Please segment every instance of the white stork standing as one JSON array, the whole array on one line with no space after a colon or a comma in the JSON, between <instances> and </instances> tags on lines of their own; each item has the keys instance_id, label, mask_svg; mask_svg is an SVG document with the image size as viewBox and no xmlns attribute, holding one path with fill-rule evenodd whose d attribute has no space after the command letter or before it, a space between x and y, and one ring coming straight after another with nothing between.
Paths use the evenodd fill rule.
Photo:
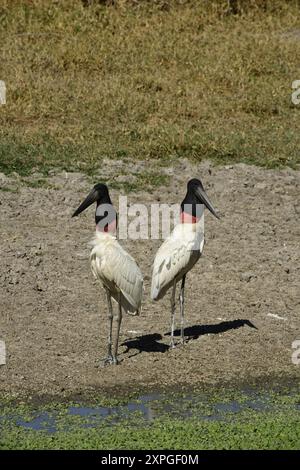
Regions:
<instances>
[{"instance_id":1,"label":"white stork standing","mask_svg":"<svg viewBox=\"0 0 300 470\"><path fill-rule=\"evenodd\" d=\"M163 243L160 247L154 259L152 276L151 297L154 301L162 298L170 288L172 288L171 301L171 347L174 348L175 299L176 285L181 279L180 302L181 328L181 340L184 344L184 295L185 281L187 272L191 270L202 254L204 243L204 206L206 206L215 217L219 218L208 197L199 179L191 179L187 185L187 192L185 197L181 204L180 224L176 225L172 233Z\"/></svg>"},{"instance_id":2,"label":"white stork standing","mask_svg":"<svg viewBox=\"0 0 300 470\"><path fill-rule=\"evenodd\" d=\"M116 239L117 221L117 214L112 204L106 184L96 184L90 193L74 213L72 217L76 216L96 201L96 211L95 215L96 229L96 233L94 238L91 243L92 249L90 256L91 269L95 277L101 281L106 292L107 298L109 318L108 351L107 358L104 359L104 364L118 364L117 356L119 335L122 318L122 308L128 313L139 315L141 305L143 286L143 279L142 274L134 259L123 249ZM112 347L113 310L111 297L118 303L117 326L116 337L113 349Z\"/></svg>"}]
</instances>

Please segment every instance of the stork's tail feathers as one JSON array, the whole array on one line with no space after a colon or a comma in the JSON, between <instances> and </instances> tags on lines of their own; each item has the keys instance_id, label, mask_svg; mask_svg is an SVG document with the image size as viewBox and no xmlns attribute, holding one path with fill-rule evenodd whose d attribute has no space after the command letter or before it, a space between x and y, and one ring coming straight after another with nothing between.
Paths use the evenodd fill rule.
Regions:
<instances>
[{"instance_id":1,"label":"stork's tail feathers","mask_svg":"<svg viewBox=\"0 0 300 470\"><path fill-rule=\"evenodd\" d=\"M151 294L151 298L153 301L157 301L159 296L159 289L158 287L154 287L153 289L152 287Z\"/></svg>"},{"instance_id":2,"label":"stork's tail feathers","mask_svg":"<svg viewBox=\"0 0 300 470\"><path fill-rule=\"evenodd\" d=\"M159 280L157 276L153 273L152 277L151 292L151 298L153 301L157 301L159 299L160 289L161 291Z\"/></svg>"}]
</instances>

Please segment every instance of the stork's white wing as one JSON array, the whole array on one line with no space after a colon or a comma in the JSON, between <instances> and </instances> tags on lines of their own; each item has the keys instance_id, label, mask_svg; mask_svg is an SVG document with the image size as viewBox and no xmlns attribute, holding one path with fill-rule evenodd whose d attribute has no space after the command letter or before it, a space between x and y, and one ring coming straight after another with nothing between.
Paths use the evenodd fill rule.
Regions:
<instances>
[{"instance_id":1,"label":"stork's white wing","mask_svg":"<svg viewBox=\"0 0 300 470\"><path fill-rule=\"evenodd\" d=\"M204 240L204 235L201 231L196 231L194 227L185 227L183 223L181 226L176 226L170 237L166 239L157 252L153 265L151 296L154 301L162 297L172 284L174 280L182 277L195 263L198 260L203 248Z\"/></svg>"},{"instance_id":2,"label":"stork's white wing","mask_svg":"<svg viewBox=\"0 0 300 470\"><path fill-rule=\"evenodd\" d=\"M110 271L114 281L125 297L135 310L139 310L141 305L143 280L142 274L134 259L124 250L119 246L118 250L109 249L107 255L109 258L109 269L112 267Z\"/></svg>"},{"instance_id":3,"label":"stork's white wing","mask_svg":"<svg viewBox=\"0 0 300 470\"><path fill-rule=\"evenodd\" d=\"M143 286L143 279L142 274L134 259L123 249L115 239L107 238L96 244L91 254L91 259L92 269L95 275L101 279L104 284L109 288L111 293L116 300L118 300L117 294L120 290L127 302L123 302L123 307L127 310L134 312L139 310L141 305Z\"/></svg>"}]
</instances>

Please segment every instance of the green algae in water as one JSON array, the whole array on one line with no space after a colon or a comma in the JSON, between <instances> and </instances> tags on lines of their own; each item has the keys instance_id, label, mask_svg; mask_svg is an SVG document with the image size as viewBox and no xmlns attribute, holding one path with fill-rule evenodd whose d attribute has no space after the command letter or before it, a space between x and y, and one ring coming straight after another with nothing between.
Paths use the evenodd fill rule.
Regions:
<instances>
[{"instance_id":1,"label":"green algae in water","mask_svg":"<svg viewBox=\"0 0 300 470\"><path fill-rule=\"evenodd\" d=\"M228 391L228 393L209 395L201 392L192 394L161 394L145 395L127 402L114 400L109 404L100 400L91 404L76 403L62 404L49 403L39 407L23 404L13 406L6 403L1 409L0 424L1 433L0 448L7 449L183 449L300 449L300 394L293 391L283 393L250 391L246 393Z\"/></svg>"}]
</instances>

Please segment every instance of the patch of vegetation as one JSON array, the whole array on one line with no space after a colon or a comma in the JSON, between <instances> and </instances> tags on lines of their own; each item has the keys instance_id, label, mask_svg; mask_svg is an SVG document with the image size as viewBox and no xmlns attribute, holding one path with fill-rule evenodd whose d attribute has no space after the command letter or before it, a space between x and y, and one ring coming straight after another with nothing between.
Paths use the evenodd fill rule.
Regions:
<instances>
[{"instance_id":1,"label":"patch of vegetation","mask_svg":"<svg viewBox=\"0 0 300 470\"><path fill-rule=\"evenodd\" d=\"M79 171L92 175L105 159L149 160L149 170L157 163L165 165L184 157L199 161L209 158L217 163L246 162L270 168L287 165L296 168L299 164L299 107L291 103L292 81L298 79L300 44L297 36L299 5L297 0L265 2L257 0L239 2L241 15L227 15L227 1L212 1L202 0L151 2L118 1L109 6L96 1L88 8L79 0L67 0L63 2L5 0L0 7L0 79L7 83L7 104L0 107L0 172L10 173L15 171L24 177L35 171L47 174L50 168Z\"/></svg>"},{"instance_id":2,"label":"patch of vegetation","mask_svg":"<svg viewBox=\"0 0 300 470\"><path fill-rule=\"evenodd\" d=\"M0 191L14 193L18 193L19 189L17 188L13 188L6 186L0 186Z\"/></svg>"},{"instance_id":3,"label":"patch of vegetation","mask_svg":"<svg viewBox=\"0 0 300 470\"><path fill-rule=\"evenodd\" d=\"M249 412L229 422L217 421L166 419L157 420L151 425L130 427L122 424L114 426L100 425L94 428L79 428L77 424L70 430L59 431L54 434L47 434L46 432L23 429L14 425L6 428L1 436L0 449L153 449L298 449L300 442L300 427L299 416L291 413L279 414L267 413L258 415L253 412Z\"/></svg>"},{"instance_id":4,"label":"patch of vegetation","mask_svg":"<svg viewBox=\"0 0 300 470\"><path fill-rule=\"evenodd\" d=\"M51 168L58 168L69 171L76 170L93 170L92 161L87 169L84 161L80 162L81 154L83 151L82 146L73 144L61 144L57 142L51 137L43 135L38 138L34 135L30 141L26 138L22 138L15 136L3 136L0 128L0 169L3 173L8 174L15 172L22 176L29 176L33 171L37 171L46 176ZM1 107L0 109L0 117L1 115Z\"/></svg>"},{"instance_id":5,"label":"patch of vegetation","mask_svg":"<svg viewBox=\"0 0 300 470\"><path fill-rule=\"evenodd\" d=\"M130 176L135 178L135 180L127 182L128 181L117 182L119 181L112 181L110 184L111 187L117 189L122 189L127 193L140 190L145 189L151 190L156 187L166 185L169 180L168 176L160 173L154 172L146 172L142 173L131 173Z\"/></svg>"},{"instance_id":6,"label":"patch of vegetation","mask_svg":"<svg viewBox=\"0 0 300 470\"><path fill-rule=\"evenodd\" d=\"M1 434L0 449L183 449L298 449L300 444L300 426L299 389L288 389L284 392L255 390L244 392L233 390L215 391L212 395L204 391L190 395L174 393L155 396L145 402L142 397L118 399L114 397L94 400L90 403L47 403L38 406L24 402L14 403L4 400L1 410ZM149 408L152 418L149 422L143 415L142 408L132 406L141 404ZM39 431L25 428L38 418ZM99 407L106 407L110 412L105 415L99 414ZM83 414L77 413L82 406L89 413ZM131 411L125 406L130 403Z\"/></svg>"}]
</instances>

